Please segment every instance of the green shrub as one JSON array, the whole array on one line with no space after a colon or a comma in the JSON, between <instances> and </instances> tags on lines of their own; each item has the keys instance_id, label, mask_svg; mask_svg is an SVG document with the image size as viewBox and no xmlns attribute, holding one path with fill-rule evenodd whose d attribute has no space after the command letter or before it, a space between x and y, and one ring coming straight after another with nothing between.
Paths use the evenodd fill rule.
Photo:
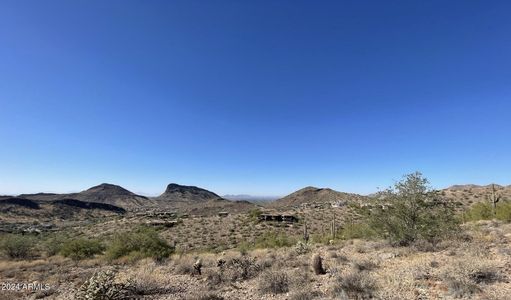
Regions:
<instances>
[{"instance_id":1,"label":"green shrub","mask_svg":"<svg viewBox=\"0 0 511 300\"><path fill-rule=\"evenodd\" d=\"M32 236L10 234L2 237L2 242L0 243L0 247L3 253L8 257L14 259L26 259L32 257L34 254L34 248L35 240Z\"/></svg>"},{"instance_id":2,"label":"green shrub","mask_svg":"<svg viewBox=\"0 0 511 300\"><path fill-rule=\"evenodd\" d=\"M423 177L421 173L417 172L405 176L403 180L395 184L394 188L390 188L384 192L381 193L377 204L368 214L368 222L372 229L379 235L388 238L392 243L400 245L406 245L421 240L436 243L442 239L454 234L458 231L458 220L455 215L452 203L441 200L435 192L429 187L429 183L427 179Z\"/></svg>"},{"instance_id":3,"label":"green shrub","mask_svg":"<svg viewBox=\"0 0 511 300\"><path fill-rule=\"evenodd\" d=\"M254 209L253 209L249 211L249 216L252 220L256 221L262 213L262 211L258 208Z\"/></svg>"},{"instance_id":4,"label":"green shrub","mask_svg":"<svg viewBox=\"0 0 511 300\"><path fill-rule=\"evenodd\" d=\"M489 220L493 218L491 203L479 202L474 204L466 211L465 218L469 221L485 220Z\"/></svg>"},{"instance_id":5,"label":"green shrub","mask_svg":"<svg viewBox=\"0 0 511 300\"><path fill-rule=\"evenodd\" d=\"M360 222L361 223L356 223L346 224L339 232L339 234L340 238L345 239L371 239L375 237L376 233L371 227L368 223Z\"/></svg>"},{"instance_id":6,"label":"green shrub","mask_svg":"<svg viewBox=\"0 0 511 300\"><path fill-rule=\"evenodd\" d=\"M488 202L479 202L474 204L466 211L465 216L466 220L470 221L487 220L495 219L500 220L506 222L511 222L511 201L503 201L498 203L495 212L495 214L493 213L492 204Z\"/></svg>"},{"instance_id":7,"label":"green shrub","mask_svg":"<svg viewBox=\"0 0 511 300\"><path fill-rule=\"evenodd\" d=\"M62 249L65 242L66 243L69 239L69 237L65 235L58 233L60 234L52 234L42 237L40 244L39 242L39 247L48 257L53 256L61 252Z\"/></svg>"},{"instance_id":8,"label":"green shrub","mask_svg":"<svg viewBox=\"0 0 511 300\"><path fill-rule=\"evenodd\" d=\"M496 218L505 222L511 222L511 201L501 201L503 202L498 205L497 204L496 213Z\"/></svg>"},{"instance_id":9,"label":"green shrub","mask_svg":"<svg viewBox=\"0 0 511 300\"><path fill-rule=\"evenodd\" d=\"M312 244L317 244L315 243L328 245L330 241L332 238L331 234L312 234L310 239Z\"/></svg>"},{"instance_id":10,"label":"green shrub","mask_svg":"<svg viewBox=\"0 0 511 300\"><path fill-rule=\"evenodd\" d=\"M274 231L269 231L271 232L266 232L255 240L255 248L273 248L290 247L295 245L297 241L296 238L291 237L283 233L278 233Z\"/></svg>"},{"instance_id":11,"label":"green shrub","mask_svg":"<svg viewBox=\"0 0 511 300\"><path fill-rule=\"evenodd\" d=\"M104 251L104 247L100 241L93 239L78 238L76 239L71 239L63 243L60 252L63 256L68 257L74 260L79 260L88 258L92 258L94 255L102 253Z\"/></svg>"},{"instance_id":12,"label":"green shrub","mask_svg":"<svg viewBox=\"0 0 511 300\"><path fill-rule=\"evenodd\" d=\"M114 237L106 252L107 259L116 259L122 257L128 257L132 260L149 257L159 260L166 258L172 254L176 250L165 241L159 237L158 233L154 229L146 227L140 227L133 231L120 234Z\"/></svg>"}]
</instances>

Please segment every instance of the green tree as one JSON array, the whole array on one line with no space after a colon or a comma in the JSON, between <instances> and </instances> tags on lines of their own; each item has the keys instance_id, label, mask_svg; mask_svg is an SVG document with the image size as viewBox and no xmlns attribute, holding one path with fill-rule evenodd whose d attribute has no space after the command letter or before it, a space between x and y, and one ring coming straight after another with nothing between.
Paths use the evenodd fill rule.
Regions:
<instances>
[{"instance_id":1,"label":"green tree","mask_svg":"<svg viewBox=\"0 0 511 300\"><path fill-rule=\"evenodd\" d=\"M455 216L453 205L447 201L441 200L437 193L430 188L428 180L419 172L415 172L404 176L402 180L396 183L394 187L380 193L376 204L370 211L368 217L371 228L380 235L390 239L392 243L400 245L407 245L418 240L425 240L434 243L446 236L455 232L458 227L458 222Z\"/></svg>"},{"instance_id":2,"label":"green tree","mask_svg":"<svg viewBox=\"0 0 511 300\"><path fill-rule=\"evenodd\" d=\"M33 256L35 240L32 236L12 234L0 236L0 249L4 254L10 258L15 259L27 259Z\"/></svg>"},{"instance_id":3,"label":"green tree","mask_svg":"<svg viewBox=\"0 0 511 300\"><path fill-rule=\"evenodd\" d=\"M78 238L76 239L71 239L63 243L60 252L63 256L68 257L74 260L80 260L93 257L97 254L101 254L104 250L104 247L100 241L95 239Z\"/></svg>"},{"instance_id":4,"label":"green tree","mask_svg":"<svg viewBox=\"0 0 511 300\"><path fill-rule=\"evenodd\" d=\"M157 232L152 228L141 226L130 232L121 233L115 236L107 249L106 253L107 259L116 259L124 256L128 256L135 260L139 258L151 257L157 260L163 260L172 254L175 249L159 236Z\"/></svg>"}]
</instances>

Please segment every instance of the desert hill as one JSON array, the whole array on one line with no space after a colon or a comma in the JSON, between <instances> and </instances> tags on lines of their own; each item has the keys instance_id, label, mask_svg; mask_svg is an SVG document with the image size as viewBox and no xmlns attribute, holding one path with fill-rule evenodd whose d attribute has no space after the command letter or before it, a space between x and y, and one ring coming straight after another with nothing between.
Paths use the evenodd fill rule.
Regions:
<instances>
[{"instance_id":1,"label":"desert hill","mask_svg":"<svg viewBox=\"0 0 511 300\"><path fill-rule=\"evenodd\" d=\"M123 208L108 204L92 202L87 202L74 199L48 200L33 200L17 197L4 197L0 202L0 231L13 232L30 228L37 229L42 229L37 226L32 224L39 224L43 223L52 224L73 220L73 221L82 220L90 221L97 218L120 215L126 212Z\"/></svg>"},{"instance_id":2,"label":"desert hill","mask_svg":"<svg viewBox=\"0 0 511 300\"><path fill-rule=\"evenodd\" d=\"M195 186L187 186L171 183L167 187L164 193L157 197L153 198L156 202L158 207L165 207L170 209L197 215L213 215L223 211L231 213L237 213L246 212L257 207L257 206L247 201L233 201L227 200L212 192Z\"/></svg>"},{"instance_id":3,"label":"desert hill","mask_svg":"<svg viewBox=\"0 0 511 300\"><path fill-rule=\"evenodd\" d=\"M208 200L222 199L221 197L214 193L205 189L200 188L195 186L187 186L171 183L167 187L164 193L154 199L170 202L193 202L191 203L203 202L210 201Z\"/></svg>"},{"instance_id":4,"label":"desert hill","mask_svg":"<svg viewBox=\"0 0 511 300\"><path fill-rule=\"evenodd\" d=\"M268 205L269 208L288 208L314 204L324 204L333 205L342 203L353 202L360 203L369 199L368 197L356 194L340 192L327 188L318 188L309 186L301 189L286 196L273 202Z\"/></svg>"},{"instance_id":5,"label":"desert hill","mask_svg":"<svg viewBox=\"0 0 511 300\"><path fill-rule=\"evenodd\" d=\"M492 184L484 185L467 184L465 185L454 185L444 189L440 190L440 194L446 199L458 202L464 206L468 206L474 203L483 201L487 201L492 192ZM501 199L511 201L511 185L505 186L495 184L494 186L496 194L501 196Z\"/></svg>"},{"instance_id":6,"label":"desert hill","mask_svg":"<svg viewBox=\"0 0 511 300\"><path fill-rule=\"evenodd\" d=\"M188 186L172 183L167 186L165 191L160 196L154 197L147 197L136 194L120 186L111 184L104 183L77 193L60 194L50 193L20 194L17 198L34 201L38 203L48 202L59 203L54 201L71 200L75 200L87 203L93 203L110 205L130 211L159 210L169 210L200 215L210 215L225 211L231 213L235 213L246 212L258 206L246 201L233 201L227 200L212 192L195 186ZM0 200L12 198L11 196L1 196Z\"/></svg>"},{"instance_id":7,"label":"desert hill","mask_svg":"<svg viewBox=\"0 0 511 300\"><path fill-rule=\"evenodd\" d=\"M60 194L48 193L26 194L22 194L17 197L31 200L50 201L69 199L73 199L88 202L102 203L120 207L128 210L143 206L149 206L153 204L153 201L147 197L135 194L127 190L120 186L111 184L104 183L78 193Z\"/></svg>"}]
</instances>

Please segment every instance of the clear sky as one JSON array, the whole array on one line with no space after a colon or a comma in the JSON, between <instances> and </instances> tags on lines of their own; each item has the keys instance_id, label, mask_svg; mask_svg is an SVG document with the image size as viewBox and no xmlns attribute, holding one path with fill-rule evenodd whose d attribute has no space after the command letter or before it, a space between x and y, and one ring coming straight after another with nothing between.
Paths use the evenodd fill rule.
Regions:
<instances>
[{"instance_id":1,"label":"clear sky","mask_svg":"<svg viewBox=\"0 0 511 300\"><path fill-rule=\"evenodd\" d=\"M171 182L204 187L220 194L283 195L308 185L366 194L391 184L403 174L420 169L436 188L465 183L511 183L511 1L189 1L0 1L0 194L47 191L60 192L78 191L103 182L119 184L137 193L157 195Z\"/></svg>"}]
</instances>

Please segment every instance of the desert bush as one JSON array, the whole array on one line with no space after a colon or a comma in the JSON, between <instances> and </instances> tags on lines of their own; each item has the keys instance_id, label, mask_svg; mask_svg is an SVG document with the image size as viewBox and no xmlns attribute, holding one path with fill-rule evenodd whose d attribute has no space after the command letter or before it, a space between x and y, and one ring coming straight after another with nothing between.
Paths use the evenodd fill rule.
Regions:
<instances>
[{"instance_id":1,"label":"desert bush","mask_svg":"<svg viewBox=\"0 0 511 300\"><path fill-rule=\"evenodd\" d=\"M346 224L341 230L340 228L339 234L340 238L345 239L370 239L374 238L377 234L376 233L367 222L360 222L358 223Z\"/></svg>"},{"instance_id":2,"label":"desert bush","mask_svg":"<svg viewBox=\"0 0 511 300\"><path fill-rule=\"evenodd\" d=\"M497 206L496 211L496 218L499 220L506 222L511 222L511 201L503 201Z\"/></svg>"},{"instance_id":3,"label":"desert bush","mask_svg":"<svg viewBox=\"0 0 511 300\"><path fill-rule=\"evenodd\" d=\"M314 244L320 244L329 245L332 238L331 234L312 234L311 237L311 242Z\"/></svg>"},{"instance_id":4,"label":"desert bush","mask_svg":"<svg viewBox=\"0 0 511 300\"><path fill-rule=\"evenodd\" d=\"M488 220L492 219L494 216L492 213L492 208L490 203L480 202L473 204L466 212L465 217L467 221Z\"/></svg>"},{"instance_id":5,"label":"desert bush","mask_svg":"<svg viewBox=\"0 0 511 300\"><path fill-rule=\"evenodd\" d=\"M497 282L504 281L505 277L499 273L497 264L489 260L470 256L471 257L465 257L457 258L444 268L443 272L439 275L447 286L451 295L456 298L472 297L472 295L481 291L480 284L491 284Z\"/></svg>"},{"instance_id":6,"label":"desert bush","mask_svg":"<svg viewBox=\"0 0 511 300\"><path fill-rule=\"evenodd\" d=\"M34 248L35 240L32 236L10 234L8 235L4 235L0 244L0 248L4 254L8 257L12 259L28 259L34 255Z\"/></svg>"},{"instance_id":7,"label":"desert bush","mask_svg":"<svg viewBox=\"0 0 511 300\"><path fill-rule=\"evenodd\" d=\"M249 215L250 219L254 220L252 221L257 221L259 217L262 213L261 209L255 208L257 209L253 209L249 211Z\"/></svg>"},{"instance_id":8,"label":"desert bush","mask_svg":"<svg viewBox=\"0 0 511 300\"><path fill-rule=\"evenodd\" d=\"M263 294L278 294L287 293L289 290L289 280L287 274L281 270L273 269L269 269L262 273L259 279L258 286L259 291Z\"/></svg>"},{"instance_id":9,"label":"desert bush","mask_svg":"<svg viewBox=\"0 0 511 300\"><path fill-rule=\"evenodd\" d=\"M449 278L445 279L449 294L453 296L455 298L463 298L470 297L481 290L477 285L472 282L458 279L454 278Z\"/></svg>"},{"instance_id":10,"label":"desert bush","mask_svg":"<svg viewBox=\"0 0 511 300\"><path fill-rule=\"evenodd\" d=\"M26 259L33 258L37 253L37 240L34 236L30 235L14 234L7 234L3 235L0 235L0 251L6 256L13 259Z\"/></svg>"},{"instance_id":11,"label":"desert bush","mask_svg":"<svg viewBox=\"0 0 511 300\"><path fill-rule=\"evenodd\" d=\"M282 263L282 261L281 259L277 259L277 256L273 253L267 253L266 255L262 255L264 256L258 258L257 263L260 267L260 269L264 269L269 268L273 266L275 266L280 263Z\"/></svg>"},{"instance_id":12,"label":"desert bush","mask_svg":"<svg viewBox=\"0 0 511 300\"><path fill-rule=\"evenodd\" d=\"M352 271L343 277L337 276L335 280L332 288L333 296L338 297L350 299L372 299L374 293L376 289L376 285L373 279L371 278L369 273L367 272Z\"/></svg>"},{"instance_id":13,"label":"desert bush","mask_svg":"<svg viewBox=\"0 0 511 300\"><path fill-rule=\"evenodd\" d=\"M68 237L64 235L60 234L52 234L52 235L44 237L40 244L41 249L48 257L56 255L60 253L65 242L68 241Z\"/></svg>"},{"instance_id":14,"label":"desert bush","mask_svg":"<svg viewBox=\"0 0 511 300\"><path fill-rule=\"evenodd\" d=\"M293 269L287 273L289 280L289 289L292 293L290 295L290 300L307 300L316 298L319 294L318 292L314 291L311 285L311 279L310 272L308 266L302 266Z\"/></svg>"},{"instance_id":15,"label":"desert bush","mask_svg":"<svg viewBox=\"0 0 511 300\"><path fill-rule=\"evenodd\" d=\"M159 268L157 264L147 259L139 263L137 268L130 268L128 272L122 272L123 278L127 278L131 289L136 295L172 294L182 291L182 287L174 283L168 273L168 269Z\"/></svg>"},{"instance_id":16,"label":"desert bush","mask_svg":"<svg viewBox=\"0 0 511 300\"><path fill-rule=\"evenodd\" d=\"M139 227L133 231L116 235L107 249L106 254L107 258L112 260L122 257L128 257L133 260L149 257L159 260L166 258L174 252L174 248L158 236L158 234L154 229L146 227Z\"/></svg>"},{"instance_id":17,"label":"desert bush","mask_svg":"<svg viewBox=\"0 0 511 300\"><path fill-rule=\"evenodd\" d=\"M224 279L223 273L222 271L218 271L214 269L205 269L204 274L206 279L207 285L210 289L217 289L220 284L224 283Z\"/></svg>"},{"instance_id":18,"label":"desert bush","mask_svg":"<svg viewBox=\"0 0 511 300\"><path fill-rule=\"evenodd\" d=\"M63 256L68 257L74 260L79 260L93 257L94 255L102 253L105 249L102 243L98 240L92 239L78 238L76 239L70 239L63 243L59 253Z\"/></svg>"},{"instance_id":19,"label":"desert bush","mask_svg":"<svg viewBox=\"0 0 511 300\"><path fill-rule=\"evenodd\" d=\"M238 258L233 258L227 261L221 268L221 272L225 280L233 282L247 280L256 277L260 273L261 269L260 265L256 263L255 259L247 256L243 256Z\"/></svg>"},{"instance_id":20,"label":"desert bush","mask_svg":"<svg viewBox=\"0 0 511 300\"><path fill-rule=\"evenodd\" d=\"M77 238L79 239L71 239L63 243L62 247L60 252L63 256L68 257L74 260L79 260L93 257L94 255L102 253L104 251L104 247L100 241L93 239Z\"/></svg>"},{"instance_id":21,"label":"desert bush","mask_svg":"<svg viewBox=\"0 0 511 300\"><path fill-rule=\"evenodd\" d=\"M79 289L74 298L78 300L117 300L130 299L133 294L131 286L127 283L119 283L115 282L115 273L112 271L99 271L86 281Z\"/></svg>"},{"instance_id":22,"label":"desert bush","mask_svg":"<svg viewBox=\"0 0 511 300\"><path fill-rule=\"evenodd\" d=\"M255 248L273 248L290 247L296 244L296 239L284 233L279 233L274 231L266 232L255 240Z\"/></svg>"},{"instance_id":23,"label":"desert bush","mask_svg":"<svg viewBox=\"0 0 511 300\"><path fill-rule=\"evenodd\" d=\"M500 220L506 222L511 222L511 201L502 201L498 203L495 214L493 214L492 204L488 202L479 202L474 204L467 210L465 214L465 218L469 221L488 220L495 219Z\"/></svg>"},{"instance_id":24,"label":"desert bush","mask_svg":"<svg viewBox=\"0 0 511 300\"><path fill-rule=\"evenodd\" d=\"M318 296L319 298L319 293L315 291L308 290L302 289L304 290L299 290L294 292L291 294L289 299L292 300L312 300L317 298Z\"/></svg>"},{"instance_id":25,"label":"desert bush","mask_svg":"<svg viewBox=\"0 0 511 300\"><path fill-rule=\"evenodd\" d=\"M319 254L315 254L312 258L311 264L315 274L318 275L326 274L326 272L323 266L322 259L322 258Z\"/></svg>"},{"instance_id":26,"label":"desert bush","mask_svg":"<svg viewBox=\"0 0 511 300\"><path fill-rule=\"evenodd\" d=\"M355 270L360 271L369 271L374 269L378 266L375 263L369 260L360 260L352 263Z\"/></svg>"},{"instance_id":27,"label":"desert bush","mask_svg":"<svg viewBox=\"0 0 511 300\"><path fill-rule=\"evenodd\" d=\"M400 182L396 183L394 187L380 193L379 204L375 207L367 212L367 220L372 229L379 235L388 238L393 244L400 245L408 245L418 240L426 240L433 243L436 243L447 237L451 236L458 232L459 227L458 220L455 215L453 206L447 201L442 200L437 197L437 193L430 188L428 180L423 177L421 173L416 172L405 176Z\"/></svg>"},{"instance_id":28,"label":"desert bush","mask_svg":"<svg viewBox=\"0 0 511 300\"><path fill-rule=\"evenodd\" d=\"M195 270L193 266L194 265L194 261L192 258L188 257L180 257L175 263L175 270L176 274L185 275L193 275L195 274Z\"/></svg>"},{"instance_id":29,"label":"desert bush","mask_svg":"<svg viewBox=\"0 0 511 300\"><path fill-rule=\"evenodd\" d=\"M479 284L483 283L484 284L490 284L496 282L503 281L503 276L500 275L496 270L488 268L484 269L478 270L469 275L470 279L476 283Z\"/></svg>"},{"instance_id":30,"label":"desert bush","mask_svg":"<svg viewBox=\"0 0 511 300\"><path fill-rule=\"evenodd\" d=\"M301 255L308 253L310 250L310 248L308 244L302 241L298 241L294 247L294 252L295 250L296 254Z\"/></svg>"}]
</instances>

